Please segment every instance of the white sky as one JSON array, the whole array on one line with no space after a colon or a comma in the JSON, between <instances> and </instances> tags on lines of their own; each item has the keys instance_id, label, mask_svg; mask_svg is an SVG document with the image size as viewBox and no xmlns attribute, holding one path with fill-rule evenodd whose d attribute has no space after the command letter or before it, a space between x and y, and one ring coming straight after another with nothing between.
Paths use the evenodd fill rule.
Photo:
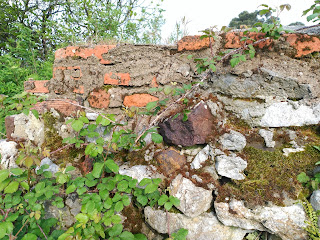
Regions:
<instances>
[{"instance_id":1,"label":"white sky","mask_svg":"<svg viewBox=\"0 0 320 240\"><path fill-rule=\"evenodd\" d=\"M216 25L220 26L228 25L232 18L237 17L240 12L245 11L252 12L256 10L260 4L267 4L274 8L287 3L291 5L291 10L282 12L280 16L281 22L283 25L287 25L293 22L299 21L304 23L307 25L312 25L312 23L308 23L305 16L301 18L302 11L310 7L314 2L314 0L217 0L219 1L211 0L164 0L162 4L162 8L165 9L164 16L166 22L162 29L162 33L163 39L166 39L174 29L175 23L185 16L190 23L187 26L189 34L190 35L202 34L197 31L205 30L203 29Z\"/></svg>"}]
</instances>

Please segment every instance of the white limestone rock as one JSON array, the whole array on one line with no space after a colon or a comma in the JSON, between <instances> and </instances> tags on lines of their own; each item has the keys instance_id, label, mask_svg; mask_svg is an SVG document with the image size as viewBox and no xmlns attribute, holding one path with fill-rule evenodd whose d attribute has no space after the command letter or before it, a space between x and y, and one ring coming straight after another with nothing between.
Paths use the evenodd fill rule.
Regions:
<instances>
[{"instance_id":1,"label":"white limestone rock","mask_svg":"<svg viewBox=\"0 0 320 240\"><path fill-rule=\"evenodd\" d=\"M259 132L260 136L264 138L265 143L266 147L270 148L274 148L276 143L275 142L274 140L273 142L273 131L266 130L264 129L260 129Z\"/></svg>"},{"instance_id":2,"label":"white limestone rock","mask_svg":"<svg viewBox=\"0 0 320 240\"><path fill-rule=\"evenodd\" d=\"M147 165L137 165L130 167L127 165L123 165L119 167L119 174L124 175L126 175L138 180L138 182L145 178L159 178L164 179L165 177L161 174L156 172L157 169L153 166L151 165L145 166Z\"/></svg>"},{"instance_id":3,"label":"white limestone rock","mask_svg":"<svg viewBox=\"0 0 320 240\"><path fill-rule=\"evenodd\" d=\"M17 147L17 143L13 141L0 140L0 145L1 163L1 167L4 169L16 168L17 166L15 162L17 157L18 151Z\"/></svg>"},{"instance_id":4,"label":"white limestone rock","mask_svg":"<svg viewBox=\"0 0 320 240\"><path fill-rule=\"evenodd\" d=\"M240 157L238 157L234 154L233 154L229 156L225 155L220 155L215 157L216 162L215 166L217 171L219 175L227 177L236 180L242 180L246 177L245 176L242 172L247 166L247 162Z\"/></svg>"},{"instance_id":5,"label":"white limestone rock","mask_svg":"<svg viewBox=\"0 0 320 240\"><path fill-rule=\"evenodd\" d=\"M39 170L41 166L45 165L46 164L50 166L48 168L43 170L44 172L46 171L50 171L52 173L53 177L55 173L59 171L59 169L58 165L54 164L50 158L46 157L47 158L42 159L40 163L40 166L39 165L36 169L37 172Z\"/></svg>"},{"instance_id":6,"label":"white limestone rock","mask_svg":"<svg viewBox=\"0 0 320 240\"><path fill-rule=\"evenodd\" d=\"M221 144L223 149L225 149L233 151L241 151L246 145L246 138L240 133L236 131L232 130L228 133L223 134L220 138L219 141Z\"/></svg>"},{"instance_id":7,"label":"white limestone rock","mask_svg":"<svg viewBox=\"0 0 320 240\"><path fill-rule=\"evenodd\" d=\"M217 240L242 240L246 234L250 231L239 228L231 227L226 226L222 224L212 212L208 213L204 213L201 215L196 217L190 218L182 214L171 213L167 213L161 210L154 210L149 206L144 209L145 218L147 223L155 230L160 233L168 233L169 229L170 233L178 231L180 228L184 228L188 230L187 240L208 240L212 239Z\"/></svg>"},{"instance_id":8,"label":"white limestone rock","mask_svg":"<svg viewBox=\"0 0 320 240\"><path fill-rule=\"evenodd\" d=\"M172 181L170 187L171 191L171 195L178 198L180 200L180 204L177 208L184 213L187 217L194 217L198 216L204 212L206 212L211 206L213 198L212 195L212 191L207 190L200 187L195 186L189 179L185 178L180 174Z\"/></svg>"}]
</instances>

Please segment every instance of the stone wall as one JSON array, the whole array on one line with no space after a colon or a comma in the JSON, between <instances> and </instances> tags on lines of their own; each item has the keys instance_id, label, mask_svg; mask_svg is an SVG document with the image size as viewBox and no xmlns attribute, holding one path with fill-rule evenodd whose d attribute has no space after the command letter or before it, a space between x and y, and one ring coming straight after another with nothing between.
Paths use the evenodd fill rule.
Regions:
<instances>
[{"instance_id":1,"label":"stone wall","mask_svg":"<svg viewBox=\"0 0 320 240\"><path fill-rule=\"evenodd\" d=\"M268 40L259 43L255 57L232 68L227 64L219 64L216 71L191 95L188 103L176 109L158 124L158 132L163 136L164 144L154 144L146 138L147 146L139 151L127 151L123 162L123 154L115 158L120 166L119 173L138 179L147 178L162 178L164 187L170 189L170 193L180 199L179 213L145 207L144 218L148 225L144 231L149 239L162 239L169 230L173 232L183 227L189 230L188 239L242 239L253 230L269 233L269 239L308 239L304 229L306 216L301 205L295 204L304 192L296 177L301 171L312 172L315 164L320 158L320 153L312 146L320 144L318 125L320 121L320 66L318 54L320 47L319 36L295 33L285 34L278 41ZM43 81L28 80L25 84L25 90L32 93L48 95L48 100L37 104L35 108L42 113L48 112L55 118L49 129L44 120L22 114L10 117L6 120L8 139L19 141L30 141L38 147L48 143L48 133L61 139L75 134L65 121L70 116L75 116L77 111L84 109L89 120L96 120L96 111L119 114L122 110L132 107L145 107L148 102L174 97L161 91L151 91L157 87L175 87L198 81L201 77L195 72L196 66L188 56L209 57L211 52L217 55L220 51L241 47L241 32L220 33L210 49L210 41L196 36L187 36L180 40L177 46L134 45L129 44L67 47L56 51L52 80ZM0 145L2 167L13 167L16 154L16 143L3 141ZM132 128L139 134L155 118L139 115L133 118L125 116ZM77 149L77 156L71 162L85 173L91 170L92 160ZM189 110L188 119L183 119L183 114L176 118L171 116L184 108ZM65 156L54 153L50 158L57 165ZM262 39L264 35L251 33L251 38ZM55 144L49 145L50 151L56 151ZM102 136L103 129L96 129ZM315 198L313 205L319 205ZM9 145L11 150L6 152Z\"/></svg>"}]
</instances>

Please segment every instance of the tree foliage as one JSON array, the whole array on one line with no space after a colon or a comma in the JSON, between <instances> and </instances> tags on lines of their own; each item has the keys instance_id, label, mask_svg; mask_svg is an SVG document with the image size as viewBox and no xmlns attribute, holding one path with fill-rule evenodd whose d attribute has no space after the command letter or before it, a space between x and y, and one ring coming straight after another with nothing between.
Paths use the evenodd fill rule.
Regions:
<instances>
[{"instance_id":1,"label":"tree foliage","mask_svg":"<svg viewBox=\"0 0 320 240\"><path fill-rule=\"evenodd\" d=\"M269 14L264 15L264 17L261 17L258 10L257 10L253 12L243 11L238 15L238 17L232 19L229 24L228 26L231 27L238 29L240 29L242 26L251 27L256 23L260 22L263 23L271 23L275 20L279 20L279 19L273 16L271 16L271 13Z\"/></svg>"}]
</instances>

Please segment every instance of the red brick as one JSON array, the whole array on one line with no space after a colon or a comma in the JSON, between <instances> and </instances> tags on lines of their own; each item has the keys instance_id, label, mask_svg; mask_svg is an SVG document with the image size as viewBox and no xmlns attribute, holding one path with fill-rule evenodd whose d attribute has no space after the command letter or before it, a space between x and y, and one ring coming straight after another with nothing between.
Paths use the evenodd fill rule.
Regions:
<instances>
[{"instance_id":1,"label":"red brick","mask_svg":"<svg viewBox=\"0 0 320 240\"><path fill-rule=\"evenodd\" d=\"M90 93L89 98L88 96L88 101L91 107L96 108L108 108L110 101L110 94L106 92L106 91L102 89L98 89Z\"/></svg>"},{"instance_id":2,"label":"red brick","mask_svg":"<svg viewBox=\"0 0 320 240\"><path fill-rule=\"evenodd\" d=\"M87 59L88 57L95 56L99 59L101 64L110 64L110 61L106 60L103 59L102 55L108 53L109 50L114 48L117 46L115 45L98 45L93 48L87 47L80 47L72 46L61 49L58 49L55 53L55 59L57 60L64 59L68 57L80 57L84 59Z\"/></svg>"},{"instance_id":3,"label":"red brick","mask_svg":"<svg viewBox=\"0 0 320 240\"><path fill-rule=\"evenodd\" d=\"M200 35L196 35L194 36L186 36L182 38L182 39L178 41L178 51L190 50L188 51L200 50L204 48L208 48L210 45L210 43L209 38L206 38L200 39L201 36ZM213 42L213 39L212 40Z\"/></svg>"},{"instance_id":4,"label":"red brick","mask_svg":"<svg viewBox=\"0 0 320 240\"><path fill-rule=\"evenodd\" d=\"M119 85L125 85L125 86L129 85L130 79L131 81L130 74L128 73L115 73L109 72L111 73L106 73L104 77L104 84Z\"/></svg>"},{"instance_id":5,"label":"red brick","mask_svg":"<svg viewBox=\"0 0 320 240\"><path fill-rule=\"evenodd\" d=\"M24 88L26 92L35 93L49 93L48 87L46 87L46 84L50 81L48 80L29 80L24 82Z\"/></svg>"},{"instance_id":6,"label":"red brick","mask_svg":"<svg viewBox=\"0 0 320 240\"><path fill-rule=\"evenodd\" d=\"M311 53L320 51L320 40L318 36L317 37L308 35L306 34L285 34L284 37L285 37L287 42L297 50L296 56L294 57L300 57Z\"/></svg>"},{"instance_id":7,"label":"red brick","mask_svg":"<svg viewBox=\"0 0 320 240\"><path fill-rule=\"evenodd\" d=\"M67 99L63 99L59 100L49 100L42 102L37 102L33 108L34 109L38 111L38 112L42 114L43 113L46 111L48 111L52 108L56 110L66 116L75 116L77 111L82 109L81 107L73 105L73 104L70 103L79 104L75 101L74 101Z\"/></svg>"},{"instance_id":8,"label":"red brick","mask_svg":"<svg viewBox=\"0 0 320 240\"><path fill-rule=\"evenodd\" d=\"M144 107L150 102L157 101L158 99L158 98L153 96L149 94L132 94L134 95L126 96L124 99L124 100L123 104L127 107L135 106L138 107Z\"/></svg>"},{"instance_id":9,"label":"red brick","mask_svg":"<svg viewBox=\"0 0 320 240\"><path fill-rule=\"evenodd\" d=\"M245 35L244 36L243 32L228 32L225 37L225 48L233 49L234 48L239 48L243 46L244 42L245 41L240 41ZM263 33L257 33L253 32L251 33L247 36L255 40L259 40L265 38L265 34ZM268 40L261 42L255 46L260 47L258 48L270 47L273 40L272 39L268 39ZM247 44L249 44L253 43L253 41L248 39Z\"/></svg>"},{"instance_id":10,"label":"red brick","mask_svg":"<svg viewBox=\"0 0 320 240\"><path fill-rule=\"evenodd\" d=\"M154 76L151 82L150 87L155 88L159 86L159 84L157 82L157 78L155 77Z\"/></svg>"}]
</instances>

